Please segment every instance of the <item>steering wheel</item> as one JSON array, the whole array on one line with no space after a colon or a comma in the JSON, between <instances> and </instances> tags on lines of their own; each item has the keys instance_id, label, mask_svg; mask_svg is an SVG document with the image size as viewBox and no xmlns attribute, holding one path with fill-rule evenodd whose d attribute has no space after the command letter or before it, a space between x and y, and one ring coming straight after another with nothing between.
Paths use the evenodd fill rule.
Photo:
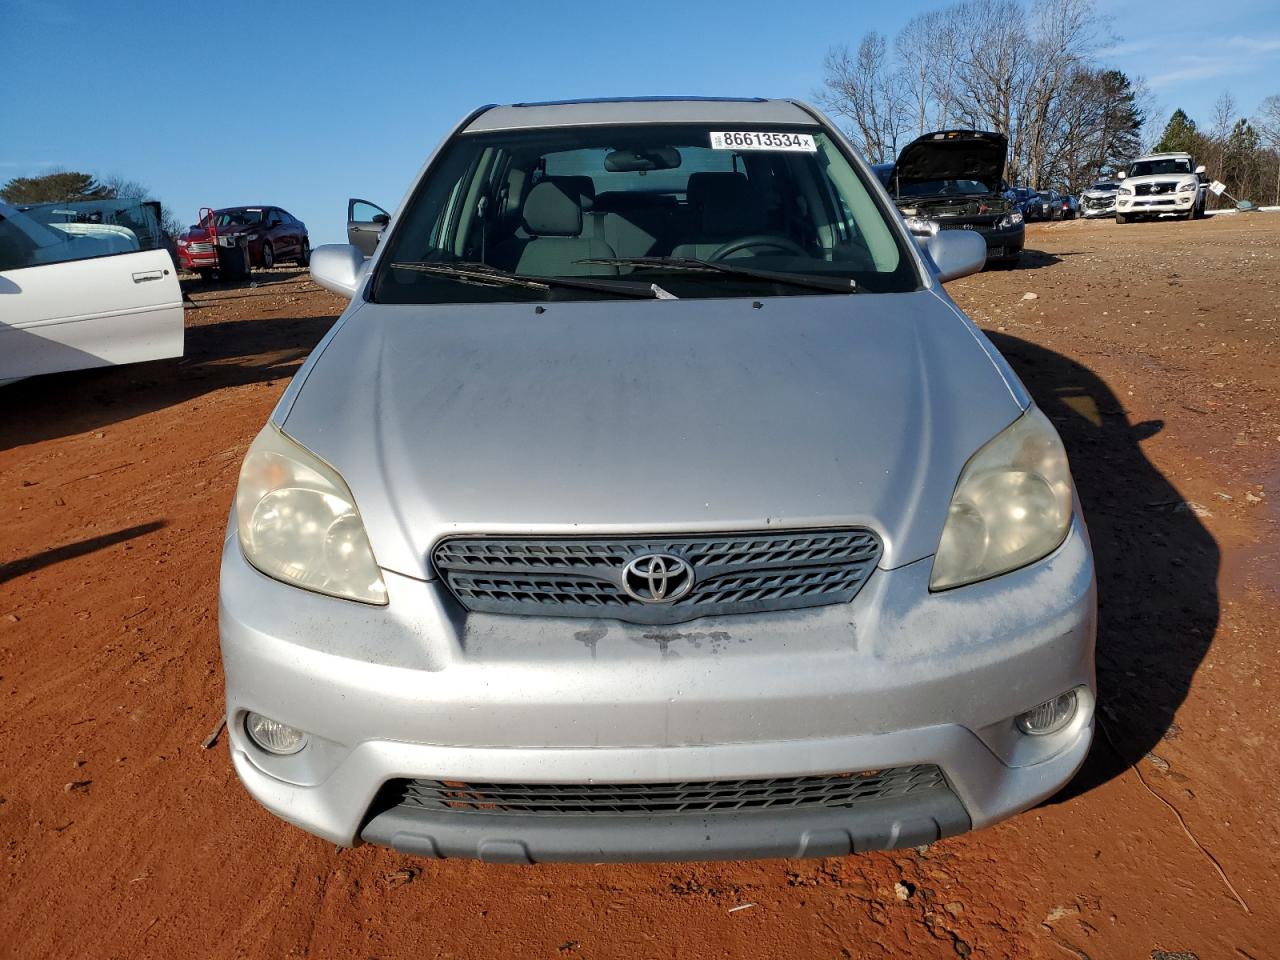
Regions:
<instances>
[{"instance_id":1,"label":"steering wheel","mask_svg":"<svg viewBox=\"0 0 1280 960\"><path fill-rule=\"evenodd\" d=\"M803 257L808 257L809 253L792 240L784 236L768 234L755 234L727 242L709 255L707 260L714 262L726 259L733 254L748 250L769 250L790 253Z\"/></svg>"}]
</instances>

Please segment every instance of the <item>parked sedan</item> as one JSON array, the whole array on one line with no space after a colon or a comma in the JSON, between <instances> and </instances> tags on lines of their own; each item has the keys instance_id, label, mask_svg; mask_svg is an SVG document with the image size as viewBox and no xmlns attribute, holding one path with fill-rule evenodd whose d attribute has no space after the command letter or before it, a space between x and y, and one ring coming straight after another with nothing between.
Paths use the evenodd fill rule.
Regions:
<instances>
[{"instance_id":1,"label":"parked sedan","mask_svg":"<svg viewBox=\"0 0 1280 960\"><path fill-rule=\"evenodd\" d=\"M1008 143L1003 135L988 131L952 130L926 134L907 145L900 153L891 171L880 175L882 180L888 179L888 191L913 232L924 236L943 230L970 230L983 238L988 248L988 264L1011 265L1017 263L1024 245L1024 217L1003 179Z\"/></svg>"},{"instance_id":2,"label":"parked sedan","mask_svg":"<svg viewBox=\"0 0 1280 960\"><path fill-rule=\"evenodd\" d=\"M219 620L231 758L249 793L289 822L341 844L377 842L417 855L521 862L817 856L917 845L1004 819L1059 791L1085 759L1093 732L1095 599L1092 556L1061 440L1006 362L941 286L983 267L987 246L976 231L948 230L915 239L840 129L811 107L791 101L633 99L485 107L468 115L429 161L368 259L354 244L317 248L311 277L352 301L288 388L244 458L222 554Z\"/></svg>"},{"instance_id":3,"label":"parked sedan","mask_svg":"<svg viewBox=\"0 0 1280 960\"><path fill-rule=\"evenodd\" d=\"M306 267L310 258L310 242L305 224L281 208L270 206L246 206L205 211L198 224L189 227L177 240L178 265L206 276L219 267L217 244L246 246L250 266L269 270L278 262L291 261Z\"/></svg>"},{"instance_id":4,"label":"parked sedan","mask_svg":"<svg viewBox=\"0 0 1280 960\"><path fill-rule=\"evenodd\" d=\"M184 334L182 298L173 261L165 248L153 205L135 199L42 205L24 212L0 201L0 383L40 374L182 356Z\"/></svg>"}]
</instances>

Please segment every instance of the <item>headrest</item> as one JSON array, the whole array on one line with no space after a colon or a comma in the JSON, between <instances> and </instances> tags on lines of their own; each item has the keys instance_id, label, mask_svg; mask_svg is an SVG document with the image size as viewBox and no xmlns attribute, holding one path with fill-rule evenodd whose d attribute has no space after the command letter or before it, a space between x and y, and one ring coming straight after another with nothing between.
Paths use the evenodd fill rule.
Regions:
<instances>
[{"instance_id":1,"label":"headrest","mask_svg":"<svg viewBox=\"0 0 1280 960\"><path fill-rule=\"evenodd\" d=\"M531 235L537 237L555 236L576 237L582 233L582 207L575 191L551 180L545 180L533 187L525 199L522 218L524 228Z\"/></svg>"},{"instance_id":2,"label":"headrest","mask_svg":"<svg viewBox=\"0 0 1280 960\"><path fill-rule=\"evenodd\" d=\"M550 182L561 186L569 196L576 197L582 210L586 212L592 210L596 196L596 191L593 179L586 175L560 175L546 178L546 182Z\"/></svg>"},{"instance_id":3,"label":"headrest","mask_svg":"<svg viewBox=\"0 0 1280 960\"><path fill-rule=\"evenodd\" d=\"M687 186L687 200L699 218L703 234L722 236L741 236L762 231L766 227L767 219L764 201L758 190L754 191L743 173L698 172L690 175Z\"/></svg>"}]
</instances>

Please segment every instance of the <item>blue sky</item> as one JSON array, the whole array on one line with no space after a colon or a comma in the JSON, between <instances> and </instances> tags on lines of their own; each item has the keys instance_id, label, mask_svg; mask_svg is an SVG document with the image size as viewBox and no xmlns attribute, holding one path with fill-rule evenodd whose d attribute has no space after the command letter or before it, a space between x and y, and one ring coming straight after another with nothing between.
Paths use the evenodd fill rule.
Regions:
<instances>
[{"instance_id":1,"label":"blue sky","mask_svg":"<svg viewBox=\"0 0 1280 960\"><path fill-rule=\"evenodd\" d=\"M822 55L834 43L854 43L869 28L892 34L913 13L943 5L922 0L883 4L815 1L799 4L747 0L722 5L658 0L636 5L543 0L539 3L278 3L223 0L208 3L0 0L0 179L66 167L143 181L188 223L202 204L277 203L308 222L314 243L343 241L346 197L363 197L393 208L432 147L461 115L480 103L602 95L664 94L810 96L820 83ZM1280 4L1275 0L1233 0L1228 4L1167 0L1154 4L1097 0L1116 37L1104 43L1103 61L1149 81L1162 119L1178 105L1207 126L1216 96L1229 88L1243 113L1252 113L1266 94L1280 93Z\"/></svg>"}]
</instances>

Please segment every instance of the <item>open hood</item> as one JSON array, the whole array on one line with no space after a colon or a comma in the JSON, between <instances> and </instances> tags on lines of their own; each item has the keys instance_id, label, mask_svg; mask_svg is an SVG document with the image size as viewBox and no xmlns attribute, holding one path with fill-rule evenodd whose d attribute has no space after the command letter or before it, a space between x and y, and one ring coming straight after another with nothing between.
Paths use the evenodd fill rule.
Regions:
<instances>
[{"instance_id":1,"label":"open hood","mask_svg":"<svg viewBox=\"0 0 1280 960\"><path fill-rule=\"evenodd\" d=\"M1007 138L1001 133L972 130L948 130L925 134L907 145L898 155L891 190L911 183L945 180L974 180L984 183L993 194L1001 190L1007 154Z\"/></svg>"}]
</instances>

